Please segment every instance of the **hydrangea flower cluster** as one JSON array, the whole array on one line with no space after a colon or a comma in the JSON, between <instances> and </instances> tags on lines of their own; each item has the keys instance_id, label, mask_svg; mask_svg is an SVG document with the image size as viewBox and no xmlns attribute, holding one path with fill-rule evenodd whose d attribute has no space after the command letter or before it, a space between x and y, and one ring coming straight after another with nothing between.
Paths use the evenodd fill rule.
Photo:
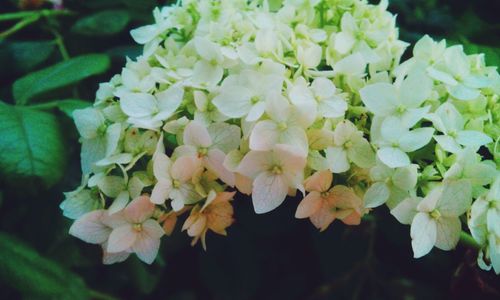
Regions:
<instances>
[{"instance_id":1,"label":"hydrangea flower cluster","mask_svg":"<svg viewBox=\"0 0 500 300\"><path fill-rule=\"evenodd\" d=\"M155 23L131 31L135 42L144 45L144 53L135 60L128 60L122 72L99 86L94 107L74 111L74 120L81 136L83 183L77 190L66 194L66 199L61 205L64 215L75 220L70 230L71 234L87 242L102 245L105 263L121 262L134 252L145 263L152 263L157 254L161 238L172 233L180 216L186 214L182 230L205 247L208 231L226 236L226 230L233 222L232 200L236 192L251 195L255 212L261 214L277 209L289 196L301 195L295 218L307 218L320 230L326 230L335 219L354 226L374 208L386 204L400 223L411 225L410 233L415 258L425 255L434 247L448 251L457 245L463 227L467 226L481 249L479 266L500 273L500 103L500 76L494 67L487 67L482 54L466 55L461 45L450 46L425 36L413 47L413 56L400 64L400 59L408 44L398 39L395 17L387 11L387 0L375 6L361 0L285 0L279 7L264 1L228 0L185 0L181 3L154 11Z\"/></svg>"}]
</instances>

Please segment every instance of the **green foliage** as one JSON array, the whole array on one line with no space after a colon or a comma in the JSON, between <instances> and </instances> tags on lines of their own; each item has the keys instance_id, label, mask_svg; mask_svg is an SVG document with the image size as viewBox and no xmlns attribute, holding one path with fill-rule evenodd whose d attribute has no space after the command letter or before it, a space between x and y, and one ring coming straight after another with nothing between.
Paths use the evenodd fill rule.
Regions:
<instances>
[{"instance_id":1,"label":"green foliage","mask_svg":"<svg viewBox=\"0 0 500 300\"><path fill-rule=\"evenodd\" d=\"M67 60L45 69L34 72L23 77L15 81L13 87L13 95L17 104L27 104L30 100L36 96L52 90L70 85L78 82L93 75L100 74L107 70L110 65L110 60L106 55L100 54L89 54Z\"/></svg>"},{"instance_id":2,"label":"green foliage","mask_svg":"<svg viewBox=\"0 0 500 300\"><path fill-rule=\"evenodd\" d=\"M124 10L109 10L98 12L80 19L73 25L72 30L74 32L82 35L95 36L104 36L116 34L122 31L127 25L130 19L128 12Z\"/></svg>"},{"instance_id":3,"label":"green foliage","mask_svg":"<svg viewBox=\"0 0 500 300\"><path fill-rule=\"evenodd\" d=\"M58 182L63 174L66 163L64 141L57 118L53 115L49 113L35 110L25 107L19 107L13 106L0 102L0 151L0 168L2 173L6 176L23 177L37 177L43 181L48 187Z\"/></svg>"},{"instance_id":4,"label":"green foliage","mask_svg":"<svg viewBox=\"0 0 500 300\"><path fill-rule=\"evenodd\" d=\"M0 65L2 65L0 72L5 74L1 75L6 75L12 72L13 69L16 72L25 72L30 71L35 67L46 61L53 52L55 48L55 43L52 41L39 40L41 41L6 41L0 42Z\"/></svg>"},{"instance_id":5,"label":"green foliage","mask_svg":"<svg viewBox=\"0 0 500 300\"><path fill-rule=\"evenodd\" d=\"M82 278L75 274L65 269L55 262L39 255L35 250L14 238L4 233L0 233L0 279L23 294L26 298L39 299L57 299L80 300L89 299L89 293Z\"/></svg>"}]
</instances>

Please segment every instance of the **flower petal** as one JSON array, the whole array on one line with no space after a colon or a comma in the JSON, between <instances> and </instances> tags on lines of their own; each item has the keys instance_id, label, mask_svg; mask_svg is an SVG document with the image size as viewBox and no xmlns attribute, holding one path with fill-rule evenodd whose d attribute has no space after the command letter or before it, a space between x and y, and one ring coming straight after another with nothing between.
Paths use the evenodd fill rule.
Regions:
<instances>
[{"instance_id":1,"label":"flower petal","mask_svg":"<svg viewBox=\"0 0 500 300\"><path fill-rule=\"evenodd\" d=\"M279 206L285 199L288 191L288 186L285 181L283 177L284 176L274 175L268 172L263 172L255 178L253 183L252 198L254 209L257 214L262 214L273 210Z\"/></svg>"}]
</instances>

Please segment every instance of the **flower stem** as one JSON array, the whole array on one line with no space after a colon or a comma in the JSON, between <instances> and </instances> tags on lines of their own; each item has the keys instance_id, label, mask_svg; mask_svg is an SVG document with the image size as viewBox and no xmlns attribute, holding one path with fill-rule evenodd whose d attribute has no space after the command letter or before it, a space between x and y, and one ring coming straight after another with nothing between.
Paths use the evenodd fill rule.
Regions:
<instances>
[{"instance_id":1,"label":"flower stem","mask_svg":"<svg viewBox=\"0 0 500 300\"><path fill-rule=\"evenodd\" d=\"M0 14L0 22L3 21L8 21L27 18L34 16L42 17L41 16L47 17L63 15L69 15L73 14L73 12L68 10L61 10L43 9L45 10L31 11L24 11L9 13Z\"/></svg>"},{"instance_id":2,"label":"flower stem","mask_svg":"<svg viewBox=\"0 0 500 300\"><path fill-rule=\"evenodd\" d=\"M460 238L459 242L463 245L470 248L477 250L480 250L481 248L481 247L474 239L471 235L463 231L462 230L460 234Z\"/></svg>"}]
</instances>

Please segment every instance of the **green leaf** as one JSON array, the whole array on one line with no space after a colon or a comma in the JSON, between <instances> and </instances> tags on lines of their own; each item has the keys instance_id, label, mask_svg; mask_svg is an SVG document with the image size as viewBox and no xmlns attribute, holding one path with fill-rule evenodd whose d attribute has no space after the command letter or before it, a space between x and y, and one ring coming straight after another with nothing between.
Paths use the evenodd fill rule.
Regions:
<instances>
[{"instance_id":1,"label":"green leaf","mask_svg":"<svg viewBox=\"0 0 500 300\"><path fill-rule=\"evenodd\" d=\"M66 100L61 100L57 101L57 105L58 109L65 113L68 117L72 118L72 114L74 110L78 109L82 109L91 106L91 103L87 101L76 99L64 99Z\"/></svg>"},{"instance_id":2,"label":"green leaf","mask_svg":"<svg viewBox=\"0 0 500 300\"><path fill-rule=\"evenodd\" d=\"M35 250L12 237L4 233L0 233L0 277L1 281L21 292L26 298L43 299L89 299L89 293L83 280L77 275L64 268L55 262L39 255Z\"/></svg>"},{"instance_id":3,"label":"green leaf","mask_svg":"<svg viewBox=\"0 0 500 300\"><path fill-rule=\"evenodd\" d=\"M16 72L26 72L31 70L35 67L49 58L55 48L54 42L40 40L42 41L14 41L16 42L8 41L0 42L0 65L3 66L0 71L7 74L12 75L12 69Z\"/></svg>"},{"instance_id":4,"label":"green leaf","mask_svg":"<svg viewBox=\"0 0 500 300\"><path fill-rule=\"evenodd\" d=\"M130 20L130 17L127 11L123 10L109 10L98 12L80 19L76 22L72 28L73 32L83 35L92 36L104 36L116 34L124 30Z\"/></svg>"},{"instance_id":5,"label":"green leaf","mask_svg":"<svg viewBox=\"0 0 500 300\"><path fill-rule=\"evenodd\" d=\"M47 68L30 74L15 81L13 87L13 95L17 103L22 105L28 103L30 99L36 96L49 91L75 83L93 75L100 74L108 69L110 65L110 61L108 55L96 54L90 54L73 58L62 62Z\"/></svg>"},{"instance_id":6,"label":"green leaf","mask_svg":"<svg viewBox=\"0 0 500 300\"><path fill-rule=\"evenodd\" d=\"M24 178L33 177L39 178L48 186L55 184L62 176L65 169L66 161L66 154L63 142L63 137L56 117L49 113L35 110L25 107L19 107L13 106L0 102L0 172L7 177L20 177Z\"/></svg>"}]
</instances>

